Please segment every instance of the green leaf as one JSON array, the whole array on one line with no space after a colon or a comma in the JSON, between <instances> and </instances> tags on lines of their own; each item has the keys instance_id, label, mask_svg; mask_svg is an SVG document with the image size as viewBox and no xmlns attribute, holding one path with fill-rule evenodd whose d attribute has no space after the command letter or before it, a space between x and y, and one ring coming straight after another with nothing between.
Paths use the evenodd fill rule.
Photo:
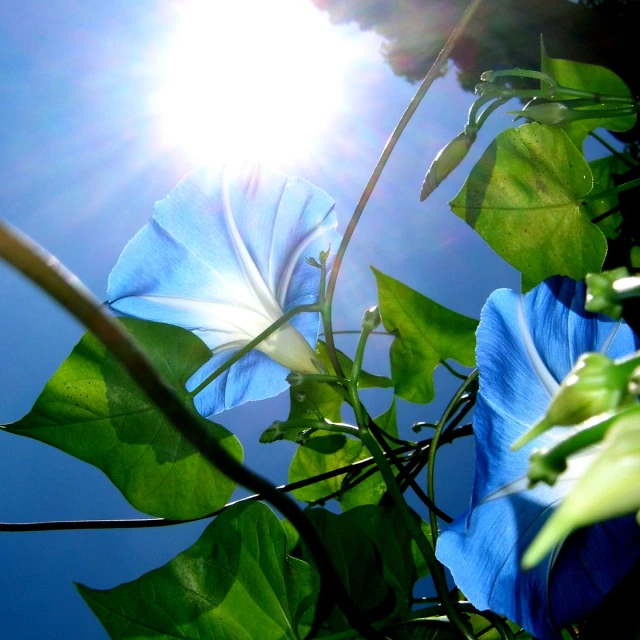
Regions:
<instances>
[{"instance_id":1,"label":"green leaf","mask_svg":"<svg viewBox=\"0 0 640 640\"><path fill-rule=\"evenodd\" d=\"M421 622L404 624L385 630L385 634L392 640L460 640L460 633L455 626L445 621Z\"/></svg>"},{"instance_id":2,"label":"green leaf","mask_svg":"<svg viewBox=\"0 0 640 640\"><path fill-rule=\"evenodd\" d=\"M476 614L469 614L468 618L473 631L476 635L482 632L481 636L482 640L502 640L502 637L495 627L490 628L490 622L484 616ZM521 629L521 627L510 621L506 621L506 623L514 634ZM525 632L517 636L518 640L533 640L532 636Z\"/></svg>"},{"instance_id":3,"label":"green leaf","mask_svg":"<svg viewBox=\"0 0 640 640\"><path fill-rule=\"evenodd\" d=\"M378 620L391 613L393 602L385 603L389 589L379 568L379 559L375 548L369 539L356 530L343 516L339 516L320 508L307 510L307 515L318 531L336 570L358 610L370 621ZM349 629L350 625L337 606L333 606L321 623L323 629L333 632ZM311 561L306 547L302 544L296 551L304 561Z\"/></svg>"},{"instance_id":4,"label":"green leaf","mask_svg":"<svg viewBox=\"0 0 640 640\"><path fill-rule=\"evenodd\" d=\"M111 354L91 333L87 333L47 384L30 412L19 421L4 428L9 432L33 438L54 446L101 469L135 508L156 516L177 519L190 519L205 515L223 506L237 486L214 467L191 446L167 420ZM186 395L185 383L211 356L209 348L191 332L173 326L123 318L122 323L146 353L160 374L183 395L185 402L191 404ZM197 416L217 441L235 458L242 459L242 449L238 440L223 427Z\"/></svg>"},{"instance_id":5,"label":"green leaf","mask_svg":"<svg viewBox=\"0 0 640 640\"><path fill-rule=\"evenodd\" d=\"M418 578L425 578L429 573L429 568L423 555L419 549L416 542L412 538L411 543L411 547ZM432 533L430 524L422 520L421 523L421 530L430 542L432 542Z\"/></svg>"},{"instance_id":6,"label":"green leaf","mask_svg":"<svg viewBox=\"0 0 640 640\"><path fill-rule=\"evenodd\" d=\"M259 503L237 505L224 512L213 521L194 545L162 567L146 574L136 580L108 590L95 590L79 584L77 589L113 639L166 638L224 638L238 640L295 640L306 637L311 628L301 618L311 619L319 590L319 578L315 570L305 562L287 555L285 551L286 535L277 517L265 506Z\"/></svg>"},{"instance_id":7,"label":"green leaf","mask_svg":"<svg viewBox=\"0 0 640 640\"><path fill-rule=\"evenodd\" d=\"M360 441L337 434L318 432L303 446L298 447L289 468L289 482L295 482L348 465L369 455ZM335 422L342 422L341 408L347 397L346 391L341 386L317 382L307 382L291 388L291 409L288 419L316 418L315 411L319 411L326 419ZM313 485L294 491L293 494L299 501L314 502L339 491L345 474L318 482ZM389 378L373 375L363 371L359 379L358 388L388 388L394 385ZM324 342L318 342L317 353L331 374L335 376L335 371L331 365ZM351 374L353 363L346 355L338 351L338 358L347 377ZM287 431L286 439L294 439L298 432L294 429ZM295 400L295 395L304 391L304 398L301 403Z\"/></svg>"},{"instance_id":8,"label":"green leaf","mask_svg":"<svg viewBox=\"0 0 640 640\"><path fill-rule=\"evenodd\" d=\"M619 228L623 220L621 212L617 211L609 215L603 215L613 210L620 204L617 192L613 191L598 199L588 201L584 208L586 214L598 227L608 239L615 239L619 234ZM591 193L595 194L608 191L616 186L613 175L621 175L629 171L630 167L619 157L611 155L588 163L593 174L594 184ZM600 216L604 216L601 220L596 220Z\"/></svg>"},{"instance_id":9,"label":"green leaf","mask_svg":"<svg viewBox=\"0 0 640 640\"><path fill-rule=\"evenodd\" d=\"M602 442L585 450L585 454L591 458L586 470L579 476L571 490L546 522L523 555L522 562L523 567L531 568L536 565L575 530L600 522L640 511L640 423L638 419L640 412L640 405L635 404L613 418Z\"/></svg>"},{"instance_id":10,"label":"green leaf","mask_svg":"<svg viewBox=\"0 0 640 640\"><path fill-rule=\"evenodd\" d=\"M341 407L347 397L347 393L342 387L319 382L306 382L291 388L291 408L288 420L305 418L310 416L315 419L315 410L319 411L325 418L334 422L342 422ZM388 388L393 387L393 383L388 377L373 375L362 370L359 378L358 389L375 388ZM330 375L336 375L328 354L326 343L318 341L316 352L319 358L325 365ZM346 376L350 377L353 364L351 360L343 353L337 349L338 359ZM302 402L298 402L294 396L300 392L304 392L305 398ZM287 434L287 439L295 439L296 431Z\"/></svg>"},{"instance_id":11,"label":"green leaf","mask_svg":"<svg viewBox=\"0 0 640 640\"><path fill-rule=\"evenodd\" d=\"M369 452L360 441L340 434L328 434L319 431L311 437L304 446L298 447L289 468L289 482L295 482L346 466L371 456ZM343 511L362 504L377 504L385 491L385 485L379 473L377 472L353 488L339 494L338 498L341 502ZM321 501L326 497L342 491L344 479L348 477L346 473L338 476L317 482L310 486L295 490L292 494L299 500L309 502ZM397 436L397 425L395 419L395 402L390 410L375 420L376 424L393 436Z\"/></svg>"},{"instance_id":12,"label":"green leaf","mask_svg":"<svg viewBox=\"0 0 640 640\"><path fill-rule=\"evenodd\" d=\"M305 445L297 448L290 465L288 475L288 479L290 483L296 482L349 465L360 459L365 446L360 441L340 434L331 434L327 435L319 432L309 439ZM309 502L319 501L340 490L345 473L293 491L292 495L299 500Z\"/></svg>"},{"instance_id":13,"label":"green leaf","mask_svg":"<svg viewBox=\"0 0 640 640\"><path fill-rule=\"evenodd\" d=\"M372 268L377 281L380 310L385 328L396 336L391 347L391 369L397 395L405 400L425 404L431 402L435 395L433 377L435 368L443 361L451 358L468 367L475 366L475 332L478 322L448 309L429 299L407 286L377 270Z\"/></svg>"},{"instance_id":14,"label":"green leaf","mask_svg":"<svg viewBox=\"0 0 640 640\"><path fill-rule=\"evenodd\" d=\"M615 73L604 67L596 65L571 61L562 59L550 58L542 44L542 59L541 68L543 72L549 74L562 86L588 92L605 94L623 97L632 97L632 93L623 80ZM589 119L572 123L564 129L580 151L584 141L589 132L601 127L618 132L627 131L635 125L636 115ZM585 109L603 109L602 105L595 104ZM611 108L612 103L606 105Z\"/></svg>"},{"instance_id":15,"label":"green leaf","mask_svg":"<svg viewBox=\"0 0 640 640\"><path fill-rule=\"evenodd\" d=\"M553 275L566 275L576 280L582 279L587 273L600 271L607 249L606 239L601 231L591 223L582 206L582 198L592 190L592 178L589 166L563 130L534 123L515 129L507 129L496 138L473 169L461 191L451 203L452 211L478 232L499 255L521 272L528 285L536 284Z\"/></svg>"},{"instance_id":16,"label":"green leaf","mask_svg":"<svg viewBox=\"0 0 640 640\"><path fill-rule=\"evenodd\" d=\"M395 508L370 505L356 508L338 516L323 509L308 509L307 514L318 530L339 574L356 605L371 622L410 611L412 593L417 577L417 572L411 548L411 537L401 517ZM322 624L323 628L338 631L348 627L341 613L333 609ZM293 552L306 560L308 551L301 543Z\"/></svg>"},{"instance_id":17,"label":"green leaf","mask_svg":"<svg viewBox=\"0 0 640 640\"><path fill-rule=\"evenodd\" d=\"M377 471L348 490L343 479L342 488L344 492L339 499L343 512L364 505L375 505L379 503L386 491L386 485L380 473ZM397 421L396 414L396 403L394 398L390 407L385 413L375 419L374 422L382 429L393 436L398 437ZM364 459L370 457L369 451L364 446L358 459ZM397 444L391 442L391 448L397 448Z\"/></svg>"}]
</instances>

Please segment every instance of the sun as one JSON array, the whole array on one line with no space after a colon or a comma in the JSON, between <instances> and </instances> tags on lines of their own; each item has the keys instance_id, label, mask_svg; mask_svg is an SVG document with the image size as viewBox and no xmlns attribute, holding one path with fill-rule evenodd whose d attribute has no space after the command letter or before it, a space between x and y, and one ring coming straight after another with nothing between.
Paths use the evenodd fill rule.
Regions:
<instances>
[{"instance_id":1,"label":"sun","mask_svg":"<svg viewBox=\"0 0 640 640\"><path fill-rule=\"evenodd\" d=\"M152 98L154 111L160 116L160 135L165 145L182 147L191 161L202 162L251 158L276 163L284 158L292 159L311 152L315 140L330 128L332 119L339 111L344 90L350 43L311 3L298 0L193 0L180 5L176 28L160 62L162 84Z\"/></svg>"}]
</instances>

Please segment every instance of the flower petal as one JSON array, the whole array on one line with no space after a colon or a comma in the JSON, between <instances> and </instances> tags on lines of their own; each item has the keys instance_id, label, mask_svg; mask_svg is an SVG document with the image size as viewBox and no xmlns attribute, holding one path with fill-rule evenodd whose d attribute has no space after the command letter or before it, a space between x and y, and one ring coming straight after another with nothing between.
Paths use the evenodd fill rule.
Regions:
<instances>
[{"instance_id":1,"label":"flower petal","mask_svg":"<svg viewBox=\"0 0 640 640\"><path fill-rule=\"evenodd\" d=\"M570 490L570 483L558 483L553 487L542 485L523 493L499 492L507 485L514 485L526 474L529 455L533 449L550 446L567 437L567 428L553 428L516 453L510 450L511 444L537 422L546 411L555 386L566 376L577 358L585 352L602 350L616 359L637 349L637 340L628 326L584 311L585 285L558 276L548 280L524 296L505 289L494 292L483 309L477 335L477 362L480 373L480 387L474 414L474 433L476 440L476 468L470 509L456 520L438 539L437 556L451 570L458 585L476 607L489 608L510 618L541 639L560 637L557 627L593 609L632 566L640 553L637 543L631 552L626 544L635 535L616 521L608 524L609 540L600 536L595 526L571 536L556 554L557 558L549 557L533 570L525 572L520 569L520 557L557 504ZM561 598L556 584L570 585L571 594ZM590 558L591 562L578 565L576 558ZM599 560L597 554L607 558L607 564Z\"/></svg>"},{"instance_id":2,"label":"flower petal","mask_svg":"<svg viewBox=\"0 0 640 640\"><path fill-rule=\"evenodd\" d=\"M108 297L111 307L120 313L140 318L177 325L193 331L203 339L213 352L216 365L208 364L209 373L294 306L317 301L320 271L306 263L306 257L318 257L321 251L339 243L333 202L325 193L303 180L282 175L259 166L245 165L198 169L189 174L165 199L156 204L154 217L127 245L109 278ZM233 364L231 371L199 394L197 403L209 416L244 402L274 395L286 389L286 369L314 370L315 356L312 348L317 338L318 314L302 314L271 336L258 348L284 366L273 367L268 359L254 355L246 362ZM195 376L190 383L191 389L197 385Z\"/></svg>"}]
</instances>

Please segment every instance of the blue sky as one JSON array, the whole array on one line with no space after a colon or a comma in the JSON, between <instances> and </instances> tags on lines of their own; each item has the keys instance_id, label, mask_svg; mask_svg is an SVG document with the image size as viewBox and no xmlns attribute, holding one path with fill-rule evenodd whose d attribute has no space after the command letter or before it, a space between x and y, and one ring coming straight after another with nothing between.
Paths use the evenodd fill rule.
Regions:
<instances>
[{"instance_id":1,"label":"blue sky","mask_svg":"<svg viewBox=\"0 0 640 640\"><path fill-rule=\"evenodd\" d=\"M2 87L0 142L0 201L2 216L52 252L104 300L108 275L126 242L150 217L153 207L201 158L175 135L168 137L160 103L150 100L164 81L161 61L188 1L150 0L105 3L46 0L5 0L0 6L0 80ZM439 149L462 129L472 97L459 91L453 73L435 83L390 160L348 252L336 298L336 329L357 329L363 310L376 302L376 292L370 264L456 311L475 317L493 288L518 285L518 277L447 206L474 161L499 129L509 125L509 117L500 114L482 133L469 158L424 205L417 200L424 172ZM133 579L168 560L195 541L205 524L198 523L159 530L9 534L0 535L0 616L4 636L15 640L43 637L54 640L107 637L74 589L72 581L103 589ZM347 45L341 59L327 55L327 65L341 74L343 94L327 96L326 118L312 146L266 159L277 168L315 183L336 199L340 228L344 228L386 140L417 87L393 76L378 52L379 40L352 27L332 28ZM90 518L123 518L138 515L100 471L45 445L2 433L0 456L0 521ZM20 276L0 264L0 423L16 421L29 410L42 388L81 336L83 329ZM241 437L247 462L277 482L285 482L292 444L259 445L257 436L273 420L287 415L287 395L257 404L246 404L218 420ZM470 442L443 449L438 461L438 497L453 514L460 512L467 503L473 469L473 448ZM409 438L411 422L435 418L456 384L447 373L437 372L438 399L429 408L400 403L401 431ZM388 373L387 338L378 338L366 356L369 370ZM391 399L388 392L365 395L371 414L382 413ZM255 99L256 114L269 99L263 88ZM354 342L343 337L339 343L348 353ZM230 92L229 86L219 85L220 95Z\"/></svg>"}]
</instances>

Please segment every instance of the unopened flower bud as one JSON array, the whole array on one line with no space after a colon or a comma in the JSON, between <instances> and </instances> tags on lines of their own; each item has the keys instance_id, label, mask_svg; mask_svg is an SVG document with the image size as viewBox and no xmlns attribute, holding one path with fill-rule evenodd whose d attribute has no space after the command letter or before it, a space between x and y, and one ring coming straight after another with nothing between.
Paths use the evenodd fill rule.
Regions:
<instances>
[{"instance_id":1,"label":"unopened flower bud","mask_svg":"<svg viewBox=\"0 0 640 640\"><path fill-rule=\"evenodd\" d=\"M286 380L290 386L298 386L303 384L305 380L305 376L299 372L293 371L287 375Z\"/></svg>"},{"instance_id":2,"label":"unopened flower bud","mask_svg":"<svg viewBox=\"0 0 640 640\"><path fill-rule=\"evenodd\" d=\"M619 418L609 430L602 443L595 452L594 458L569 494L545 524L523 557L522 563L524 568L530 568L536 565L555 547L571 533L578 528L594 524L598 522L636 512L640 509L640 426L637 413L633 412Z\"/></svg>"},{"instance_id":3,"label":"unopened flower bud","mask_svg":"<svg viewBox=\"0 0 640 640\"><path fill-rule=\"evenodd\" d=\"M439 185L462 161L468 153L476 137L475 132L463 132L446 145L437 155L430 167L423 182L419 200L424 201Z\"/></svg>"},{"instance_id":4,"label":"unopened flower bud","mask_svg":"<svg viewBox=\"0 0 640 640\"><path fill-rule=\"evenodd\" d=\"M262 433L259 439L260 443L271 443L280 440L284 438L285 430L283 427L283 422L279 420L276 420Z\"/></svg>"},{"instance_id":5,"label":"unopened flower bud","mask_svg":"<svg viewBox=\"0 0 640 640\"><path fill-rule=\"evenodd\" d=\"M585 279L587 290L585 305L585 309L594 313L603 313L617 319L621 317L623 309L620 294L615 287L616 282L629 279L629 273L625 267L621 267L616 269L599 273L595 273L587 274Z\"/></svg>"},{"instance_id":6,"label":"unopened flower bud","mask_svg":"<svg viewBox=\"0 0 640 640\"><path fill-rule=\"evenodd\" d=\"M549 102L541 104L535 104L528 106L522 111L517 111L509 112L510 114L525 117L538 123L553 126L560 126L568 123L572 121L572 115L574 111L561 102Z\"/></svg>"},{"instance_id":7,"label":"unopened flower bud","mask_svg":"<svg viewBox=\"0 0 640 640\"><path fill-rule=\"evenodd\" d=\"M588 353L581 356L556 393L545 416L531 429L512 445L512 450L517 450L545 431L555 426L572 426L583 422L597 415L615 410L630 397L627 390L628 380L627 372L604 354L598 353Z\"/></svg>"},{"instance_id":8,"label":"unopened flower bud","mask_svg":"<svg viewBox=\"0 0 640 640\"><path fill-rule=\"evenodd\" d=\"M316 430L312 429L306 429L297 433L295 438L295 442L301 446L304 446L309 440L312 433Z\"/></svg>"},{"instance_id":9,"label":"unopened flower bud","mask_svg":"<svg viewBox=\"0 0 640 640\"><path fill-rule=\"evenodd\" d=\"M321 264L326 264L330 255L331 247L330 247L325 251L321 251L319 255Z\"/></svg>"},{"instance_id":10,"label":"unopened flower bud","mask_svg":"<svg viewBox=\"0 0 640 640\"><path fill-rule=\"evenodd\" d=\"M365 311L362 322L362 328L366 331L371 332L380 326L381 321L381 317L380 312L378 306L373 306Z\"/></svg>"}]
</instances>

